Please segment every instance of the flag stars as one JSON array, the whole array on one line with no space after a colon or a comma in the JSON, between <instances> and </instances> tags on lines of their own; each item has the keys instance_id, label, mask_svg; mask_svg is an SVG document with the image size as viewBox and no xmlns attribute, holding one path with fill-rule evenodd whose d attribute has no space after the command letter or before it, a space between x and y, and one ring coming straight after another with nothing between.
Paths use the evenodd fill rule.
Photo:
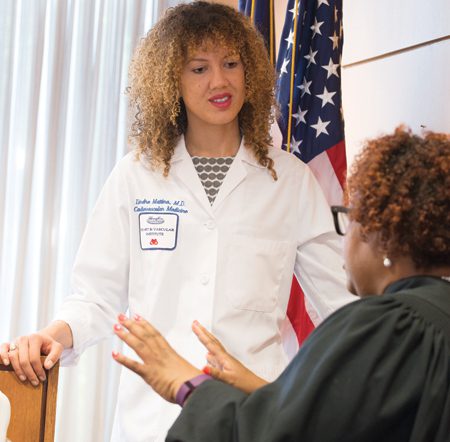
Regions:
<instances>
[{"instance_id":1,"label":"flag stars","mask_svg":"<svg viewBox=\"0 0 450 442\"><path fill-rule=\"evenodd\" d=\"M316 124L310 126L316 130L316 137L317 139L320 134L324 133L327 135L329 135L328 130L327 132L326 128L330 123L330 121L322 121L320 117L318 117L318 120Z\"/></svg>"},{"instance_id":2,"label":"flag stars","mask_svg":"<svg viewBox=\"0 0 450 442\"><path fill-rule=\"evenodd\" d=\"M331 57L330 58L328 65L322 65L322 68L326 70L327 72L327 80L330 76L334 75L337 77L339 77L337 70L339 66L339 63L333 63L333 61Z\"/></svg>"},{"instance_id":3,"label":"flag stars","mask_svg":"<svg viewBox=\"0 0 450 442\"><path fill-rule=\"evenodd\" d=\"M291 12L293 15L293 19L294 21L296 10L295 4L294 7L290 10L288 11ZM299 13L299 8L297 8L297 16Z\"/></svg>"},{"instance_id":4,"label":"flag stars","mask_svg":"<svg viewBox=\"0 0 450 442\"><path fill-rule=\"evenodd\" d=\"M318 97L322 100L322 108L328 103L334 105L332 98L336 93L337 92L329 92L325 86L322 94L315 95Z\"/></svg>"},{"instance_id":5,"label":"flag stars","mask_svg":"<svg viewBox=\"0 0 450 442\"><path fill-rule=\"evenodd\" d=\"M303 112L299 106L298 111L298 112L294 114L292 114L292 117L296 119L296 123L295 126L297 126L302 122L306 124L305 116L308 111L309 110L304 110Z\"/></svg>"},{"instance_id":6,"label":"flag stars","mask_svg":"<svg viewBox=\"0 0 450 442\"><path fill-rule=\"evenodd\" d=\"M309 53L309 54L304 56L308 61L307 67L309 67L311 63L316 64L315 57L317 55L318 51L313 51L311 47Z\"/></svg>"},{"instance_id":7,"label":"flag stars","mask_svg":"<svg viewBox=\"0 0 450 442\"><path fill-rule=\"evenodd\" d=\"M292 29L291 28L289 35L285 40L288 44L287 49L289 49L291 45L293 45L294 30Z\"/></svg>"},{"instance_id":8,"label":"flag stars","mask_svg":"<svg viewBox=\"0 0 450 442\"><path fill-rule=\"evenodd\" d=\"M288 70L287 72L287 65L289 64L290 60L286 58L286 59L283 60L283 63L280 71L282 75L283 74L287 74Z\"/></svg>"},{"instance_id":9,"label":"flag stars","mask_svg":"<svg viewBox=\"0 0 450 442\"><path fill-rule=\"evenodd\" d=\"M315 21L313 25L309 28L312 30L313 30L313 37L317 34L322 35L321 30L320 32L320 27L322 26L324 22L319 22L317 21L317 17L315 17Z\"/></svg>"},{"instance_id":10,"label":"flag stars","mask_svg":"<svg viewBox=\"0 0 450 442\"><path fill-rule=\"evenodd\" d=\"M309 90L311 83L312 85L312 81L307 81L304 77L302 85L297 86L302 92L301 91L301 96L302 98L305 94L306 93L310 95L311 95L310 88Z\"/></svg>"},{"instance_id":11,"label":"flag stars","mask_svg":"<svg viewBox=\"0 0 450 442\"><path fill-rule=\"evenodd\" d=\"M302 140L296 141L294 137L292 137L291 140L290 147L290 151L293 153L298 153L299 155L301 154L300 149L300 147Z\"/></svg>"},{"instance_id":12,"label":"flag stars","mask_svg":"<svg viewBox=\"0 0 450 442\"><path fill-rule=\"evenodd\" d=\"M342 48L342 14L340 8L335 6L341 2L326 0L313 0L303 3L299 0L291 0L289 4L292 16L288 15L288 22L283 34L278 67L279 77L277 96L280 104L284 136L283 149L291 152L301 160L308 161L325 148L324 144L336 144L342 136L342 114L340 89L341 71L340 52ZM291 24L290 18L295 19L298 29ZM295 63L292 54L296 50ZM299 50L301 39L303 48ZM286 121L289 126L285 128Z\"/></svg>"},{"instance_id":13,"label":"flag stars","mask_svg":"<svg viewBox=\"0 0 450 442\"><path fill-rule=\"evenodd\" d=\"M337 47L338 48L339 41L339 37L336 33L336 30L333 35L333 36L328 37L333 43L333 49L334 51Z\"/></svg>"}]
</instances>

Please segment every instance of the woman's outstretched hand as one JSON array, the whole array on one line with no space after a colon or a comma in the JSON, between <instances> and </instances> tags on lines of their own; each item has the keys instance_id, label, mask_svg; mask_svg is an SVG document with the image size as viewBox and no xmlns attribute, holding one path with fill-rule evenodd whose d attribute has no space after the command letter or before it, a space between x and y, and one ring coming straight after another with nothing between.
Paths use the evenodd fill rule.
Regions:
<instances>
[{"instance_id":1,"label":"woman's outstretched hand","mask_svg":"<svg viewBox=\"0 0 450 442\"><path fill-rule=\"evenodd\" d=\"M264 380L256 375L228 353L218 339L204 328L198 321L194 321L192 328L198 338L208 351L207 358L208 366L204 368L204 372L245 392L250 393L268 383Z\"/></svg>"},{"instance_id":2,"label":"woman's outstretched hand","mask_svg":"<svg viewBox=\"0 0 450 442\"><path fill-rule=\"evenodd\" d=\"M202 373L199 369L196 368L176 353L160 333L150 324L136 314L133 320L122 314L118 316L119 324L114 325L114 331L117 336L136 352L138 356L142 359L143 363L138 362L119 353L113 351L113 358L122 365L133 371L140 376L162 397L170 402L175 402L176 394L183 383Z\"/></svg>"}]
</instances>

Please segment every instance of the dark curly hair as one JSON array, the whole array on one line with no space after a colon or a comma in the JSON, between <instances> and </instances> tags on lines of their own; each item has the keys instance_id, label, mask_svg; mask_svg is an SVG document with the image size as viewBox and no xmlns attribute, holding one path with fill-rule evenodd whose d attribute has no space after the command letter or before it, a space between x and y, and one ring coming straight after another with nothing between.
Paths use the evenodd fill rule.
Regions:
<instances>
[{"instance_id":1,"label":"dark curly hair","mask_svg":"<svg viewBox=\"0 0 450 442\"><path fill-rule=\"evenodd\" d=\"M245 102L239 114L239 125L247 147L251 150L260 164L268 168L276 180L276 173L273 167L273 161L267 154L272 141L269 130L273 120L271 110L275 103L274 92L275 72L271 65L263 39L247 18L233 8L227 6L200 1L189 4L184 4L168 9L163 17L141 41L135 52L129 71L130 85L127 91L132 104L137 110L130 137L136 141L138 155L145 155L154 167L161 167L166 177L170 171L170 161L179 138L186 131L187 123L186 112L180 94L180 75L189 52L212 43L228 48L240 55L245 70Z\"/></svg>"},{"instance_id":2,"label":"dark curly hair","mask_svg":"<svg viewBox=\"0 0 450 442\"><path fill-rule=\"evenodd\" d=\"M392 135L387 135L367 142L362 152L356 157L347 184L347 199L351 208L350 217L360 224L363 237L371 233L379 233L381 250L392 256L409 255L418 268L427 269L431 267L450 264L450 135L428 132L423 137L412 134L406 127L400 125Z\"/></svg>"}]
</instances>

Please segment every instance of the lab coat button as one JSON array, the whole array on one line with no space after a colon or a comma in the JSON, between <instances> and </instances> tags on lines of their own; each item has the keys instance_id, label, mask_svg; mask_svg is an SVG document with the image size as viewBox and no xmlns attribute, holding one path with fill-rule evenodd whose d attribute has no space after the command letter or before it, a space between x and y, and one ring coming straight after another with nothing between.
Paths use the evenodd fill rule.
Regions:
<instances>
[{"instance_id":1,"label":"lab coat button","mask_svg":"<svg viewBox=\"0 0 450 442\"><path fill-rule=\"evenodd\" d=\"M210 220L205 223L206 228L210 230L214 229L216 226L215 222L212 220Z\"/></svg>"},{"instance_id":2,"label":"lab coat button","mask_svg":"<svg viewBox=\"0 0 450 442\"><path fill-rule=\"evenodd\" d=\"M202 282L200 283L204 285L208 284L208 283L210 279L208 275L202 275L200 281Z\"/></svg>"}]
</instances>

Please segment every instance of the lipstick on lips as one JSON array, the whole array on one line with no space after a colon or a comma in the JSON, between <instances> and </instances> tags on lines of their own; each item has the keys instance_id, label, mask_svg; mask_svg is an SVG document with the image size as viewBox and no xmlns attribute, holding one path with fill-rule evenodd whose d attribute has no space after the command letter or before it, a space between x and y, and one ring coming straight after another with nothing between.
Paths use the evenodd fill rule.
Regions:
<instances>
[{"instance_id":1,"label":"lipstick on lips","mask_svg":"<svg viewBox=\"0 0 450 442\"><path fill-rule=\"evenodd\" d=\"M212 105L220 109L227 109L231 104L232 99L232 95L228 93L222 93L224 94L219 94L212 97L208 100Z\"/></svg>"}]
</instances>

